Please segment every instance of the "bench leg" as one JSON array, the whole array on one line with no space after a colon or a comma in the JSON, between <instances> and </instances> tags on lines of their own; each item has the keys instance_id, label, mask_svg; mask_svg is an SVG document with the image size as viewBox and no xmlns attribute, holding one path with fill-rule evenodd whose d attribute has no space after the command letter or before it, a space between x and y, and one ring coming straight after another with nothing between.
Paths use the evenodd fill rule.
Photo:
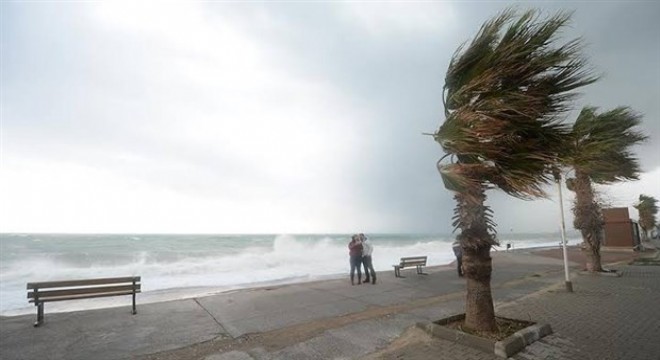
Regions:
<instances>
[{"instance_id":1,"label":"bench leg","mask_svg":"<svg viewBox=\"0 0 660 360\"><path fill-rule=\"evenodd\" d=\"M43 323L43 303L39 303L37 306L37 320L34 324L35 328Z\"/></svg>"},{"instance_id":2,"label":"bench leg","mask_svg":"<svg viewBox=\"0 0 660 360\"><path fill-rule=\"evenodd\" d=\"M422 270L422 266L417 266L417 274L422 275L428 275L428 274L423 272Z\"/></svg>"},{"instance_id":3,"label":"bench leg","mask_svg":"<svg viewBox=\"0 0 660 360\"><path fill-rule=\"evenodd\" d=\"M136 308L136 294L137 293L133 292L132 297L132 314L135 315L137 313Z\"/></svg>"},{"instance_id":4,"label":"bench leg","mask_svg":"<svg viewBox=\"0 0 660 360\"><path fill-rule=\"evenodd\" d=\"M400 268L398 266L394 266L394 269L395 277L400 277Z\"/></svg>"}]
</instances>

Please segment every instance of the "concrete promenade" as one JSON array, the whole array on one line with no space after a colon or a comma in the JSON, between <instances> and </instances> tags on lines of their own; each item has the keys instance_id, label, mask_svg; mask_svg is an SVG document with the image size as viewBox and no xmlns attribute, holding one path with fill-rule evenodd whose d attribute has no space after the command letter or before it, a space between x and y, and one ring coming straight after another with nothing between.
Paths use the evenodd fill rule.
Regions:
<instances>
[{"instance_id":1,"label":"concrete promenade","mask_svg":"<svg viewBox=\"0 0 660 360\"><path fill-rule=\"evenodd\" d=\"M414 271L402 271L406 278L395 278L392 271L379 273L377 285L350 286L349 278L238 291L191 299L140 305L136 316L130 315L130 307L49 314L47 303L45 322L40 328L33 328L34 315L0 318L0 359L195 359L218 360L267 359L497 359L492 355L430 337L412 326L419 321L431 321L464 311L464 281L457 277L454 267L428 268L429 275L416 275ZM623 272L622 278L573 275L575 293L569 294L563 290L563 269L561 260L524 251L493 253L494 267L492 286L498 315L551 323L555 333L516 355L514 359L660 359L660 306L660 266L613 266ZM604 261L630 259L633 253L604 254ZM573 273L583 265L571 262Z\"/></svg>"}]
</instances>

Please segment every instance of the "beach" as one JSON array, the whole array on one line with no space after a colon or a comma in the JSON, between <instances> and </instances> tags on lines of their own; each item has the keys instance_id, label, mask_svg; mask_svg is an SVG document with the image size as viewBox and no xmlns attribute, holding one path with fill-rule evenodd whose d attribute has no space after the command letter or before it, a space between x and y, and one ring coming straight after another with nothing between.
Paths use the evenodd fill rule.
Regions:
<instances>
[{"instance_id":1,"label":"beach","mask_svg":"<svg viewBox=\"0 0 660 360\"><path fill-rule=\"evenodd\" d=\"M48 358L53 359L117 359L132 358L155 359L186 359L359 358L383 349L417 322L436 319L463 311L465 281L456 276L455 270L451 265L427 267L427 275L418 275L413 271L403 271L404 278L395 278L392 271L380 271L377 285L351 286L347 277L318 281L244 289L207 296L148 304L141 303L138 296L138 315L130 315L129 297L124 298L125 306L112 308L62 313L49 313L47 303L45 324L38 328L32 327L35 314L2 318L0 330L3 358L16 359ZM559 249L507 251L493 252L493 268L492 288L496 307L509 304L559 284L563 285L563 269L561 261L545 254ZM625 252L615 256L632 259L636 254ZM572 272L580 270L583 264L571 263ZM571 253L581 250L571 247Z\"/></svg>"}]
</instances>

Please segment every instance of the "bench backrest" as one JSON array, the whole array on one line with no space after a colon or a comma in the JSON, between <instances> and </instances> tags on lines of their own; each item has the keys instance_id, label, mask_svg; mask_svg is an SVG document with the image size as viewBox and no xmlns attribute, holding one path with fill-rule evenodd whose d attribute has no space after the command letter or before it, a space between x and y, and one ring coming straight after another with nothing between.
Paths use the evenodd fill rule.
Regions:
<instances>
[{"instance_id":1,"label":"bench backrest","mask_svg":"<svg viewBox=\"0 0 660 360\"><path fill-rule=\"evenodd\" d=\"M27 284L29 302L36 302L55 301L90 298L121 295L129 295L141 292L140 276L132 277L102 278L82 280L73 280L42 282L33 282Z\"/></svg>"},{"instance_id":2,"label":"bench backrest","mask_svg":"<svg viewBox=\"0 0 660 360\"><path fill-rule=\"evenodd\" d=\"M401 260L400 264L402 267L417 266L426 266L427 258L427 256L417 256L413 257L405 257L401 258Z\"/></svg>"}]
</instances>

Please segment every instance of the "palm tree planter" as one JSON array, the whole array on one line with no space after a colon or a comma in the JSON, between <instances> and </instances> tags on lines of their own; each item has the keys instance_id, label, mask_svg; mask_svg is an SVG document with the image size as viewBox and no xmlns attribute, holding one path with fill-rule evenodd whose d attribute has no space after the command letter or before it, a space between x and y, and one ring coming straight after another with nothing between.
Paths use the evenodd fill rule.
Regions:
<instances>
[{"instance_id":1,"label":"palm tree planter","mask_svg":"<svg viewBox=\"0 0 660 360\"><path fill-rule=\"evenodd\" d=\"M607 269L601 268L601 271L594 271L584 270L577 273L580 275L596 276L617 277L621 277L622 273L619 271L615 269Z\"/></svg>"},{"instance_id":2,"label":"palm tree planter","mask_svg":"<svg viewBox=\"0 0 660 360\"><path fill-rule=\"evenodd\" d=\"M460 327L466 317L463 313L434 322L422 323L418 323L417 326L432 336L457 343L489 353L493 353L500 357L507 358L515 354L534 342L544 337L553 333L551 326L547 324L540 325L532 322L506 318L502 317L496 317L496 322L499 326L498 336L481 336L468 331L464 331Z\"/></svg>"},{"instance_id":3,"label":"palm tree planter","mask_svg":"<svg viewBox=\"0 0 660 360\"><path fill-rule=\"evenodd\" d=\"M569 109L568 103L575 95L572 91L597 80L585 68L585 62L580 56L580 40L574 40L559 46L555 43L557 31L568 23L570 15L561 12L540 22L537 11L527 11L517 18L514 11L508 10L484 24L475 38L468 46L459 48L452 58L446 76L444 89L445 121L433 136L447 154L437 164L445 187L454 193L456 203L453 224L463 251L463 264L466 281L466 308L464 328L481 332L496 332L496 323L490 284L492 269L490 248L497 243L492 211L485 203L487 189L498 188L513 196L524 199L531 199L545 196L542 186L553 181L551 168L556 167L562 139L568 132L567 127L558 121L558 116ZM449 163L442 163L449 157Z\"/></svg>"}]
</instances>

